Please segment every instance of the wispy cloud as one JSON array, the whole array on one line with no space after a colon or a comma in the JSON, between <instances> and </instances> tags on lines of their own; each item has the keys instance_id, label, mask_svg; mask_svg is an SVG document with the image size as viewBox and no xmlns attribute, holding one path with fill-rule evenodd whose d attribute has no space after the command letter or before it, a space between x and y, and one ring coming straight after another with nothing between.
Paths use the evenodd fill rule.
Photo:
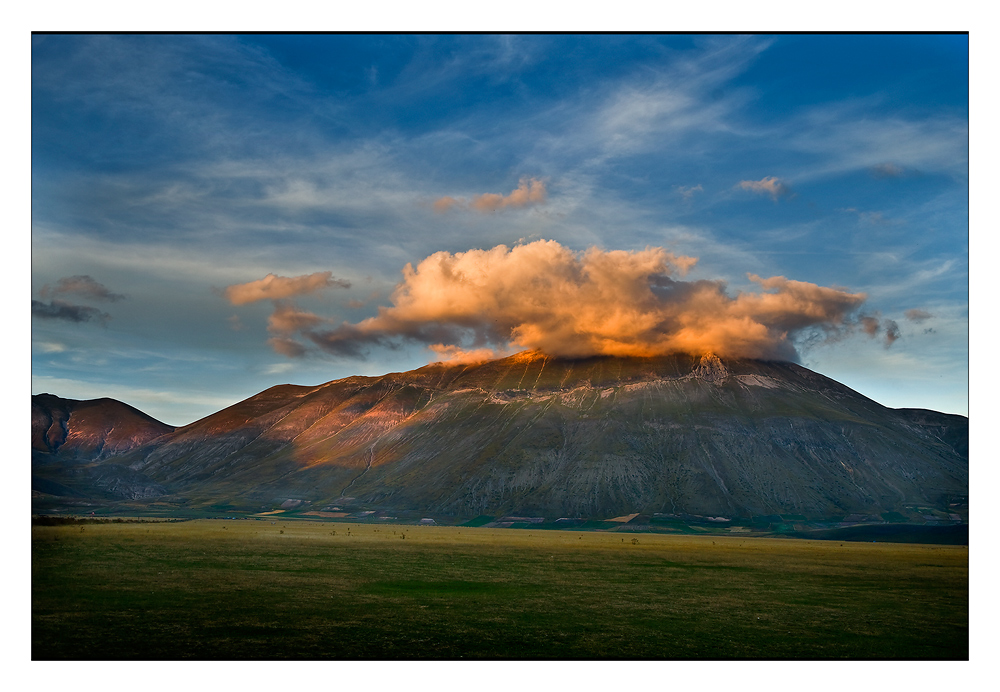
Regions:
<instances>
[{"instance_id":1,"label":"wispy cloud","mask_svg":"<svg viewBox=\"0 0 1000 692\"><path fill-rule=\"evenodd\" d=\"M857 214L858 219L862 224L873 225L888 225L893 222L886 218L882 211L861 211L853 207L849 207L842 210L847 213Z\"/></svg>"},{"instance_id":2,"label":"wispy cloud","mask_svg":"<svg viewBox=\"0 0 1000 692\"><path fill-rule=\"evenodd\" d=\"M727 133L738 127L732 117L747 97L740 89L728 89L723 96L717 89L744 71L771 42L760 38L742 37L735 40L704 40L699 49L675 58L666 66L653 72L645 72L615 89L593 113L583 113L581 130L594 139L602 157L630 155L640 151L655 138L660 146L685 134L694 132Z\"/></svg>"},{"instance_id":3,"label":"wispy cloud","mask_svg":"<svg viewBox=\"0 0 1000 692\"><path fill-rule=\"evenodd\" d=\"M66 345L58 342L33 342L32 345L36 347L44 353L59 353L64 352L68 349Z\"/></svg>"},{"instance_id":4,"label":"wispy cloud","mask_svg":"<svg viewBox=\"0 0 1000 692\"><path fill-rule=\"evenodd\" d=\"M861 315L858 322L863 332L873 338L880 336L883 338L885 347L888 348L902 336L897 322L891 319L880 319L879 314L873 315Z\"/></svg>"},{"instance_id":5,"label":"wispy cloud","mask_svg":"<svg viewBox=\"0 0 1000 692\"><path fill-rule=\"evenodd\" d=\"M925 310L916 308L912 309L906 310L904 314L906 319L917 323L921 323L935 316Z\"/></svg>"},{"instance_id":6,"label":"wispy cloud","mask_svg":"<svg viewBox=\"0 0 1000 692\"><path fill-rule=\"evenodd\" d=\"M486 193L475 196L470 200L458 199L448 196L439 198L433 203L433 207L436 212L443 213L455 208L469 208L482 213L491 213L512 208L521 208L543 204L546 200L547 191L544 181L533 178L521 178L518 188L505 195L494 193Z\"/></svg>"},{"instance_id":7,"label":"wispy cloud","mask_svg":"<svg viewBox=\"0 0 1000 692\"><path fill-rule=\"evenodd\" d=\"M703 188L701 184L694 186L679 186L676 188L679 194L687 201L691 200L697 192L703 192Z\"/></svg>"},{"instance_id":8,"label":"wispy cloud","mask_svg":"<svg viewBox=\"0 0 1000 692\"><path fill-rule=\"evenodd\" d=\"M905 173L903 168L891 162L877 164L870 168L870 172L873 177L880 178L893 178L902 176Z\"/></svg>"},{"instance_id":9,"label":"wispy cloud","mask_svg":"<svg viewBox=\"0 0 1000 692\"><path fill-rule=\"evenodd\" d=\"M111 292L107 287L87 275L78 275L62 278L52 287L45 284L39 292L40 296L44 298L65 294L75 294L88 298L100 301L115 302L125 299L125 295Z\"/></svg>"},{"instance_id":10,"label":"wispy cloud","mask_svg":"<svg viewBox=\"0 0 1000 692\"><path fill-rule=\"evenodd\" d=\"M780 197L789 194L790 190L788 186L781 180L774 176L766 177L758 181L746 180L742 181L737 185L740 189L747 190L754 193L768 195L775 201Z\"/></svg>"},{"instance_id":11,"label":"wispy cloud","mask_svg":"<svg viewBox=\"0 0 1000 692\"><path fill-rule=\"evenodd\" d=\"M867 171L876 177L899 177L907 170L942 172L963 180L967 178L968 150L968 122L956 117L939 116L931 118L909 119L900 115L871 116L863 101L816 108L801 117L789 119L775 134L782 147L813 156L815 163L802 167L795 175L796 179L812 179L854 171Z\"/></svg>"},{"instance_id":12,"label":"wispy cloud","mask_svg":"<svg viewBox=\"0 0 1000 692\"><path fill-rule=\"evenodd\" d=\"M289 372L294 370L295 366L293 363L287 362L277 363L269 364L260 369L262 373L271 375Z\"/></svg>"}]
</instances>

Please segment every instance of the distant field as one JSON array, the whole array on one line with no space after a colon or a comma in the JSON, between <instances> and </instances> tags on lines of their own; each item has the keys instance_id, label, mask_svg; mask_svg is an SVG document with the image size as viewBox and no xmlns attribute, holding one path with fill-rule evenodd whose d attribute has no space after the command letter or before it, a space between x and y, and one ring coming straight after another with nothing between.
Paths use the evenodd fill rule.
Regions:
<instances>
[{"instance_id":1,"label":"distant field","mask_svg":"<svg viewBox=\"0 0 1000 692\"><path fill-rule=\"evenodd\" d=\"M37 659L460 659L968 659L968 550L964 547L755 538L381 525L284 521L277 514L264 521L201 520L178 523L35 526L32 530L32 658Z\"/></svg>"}]
</instances>

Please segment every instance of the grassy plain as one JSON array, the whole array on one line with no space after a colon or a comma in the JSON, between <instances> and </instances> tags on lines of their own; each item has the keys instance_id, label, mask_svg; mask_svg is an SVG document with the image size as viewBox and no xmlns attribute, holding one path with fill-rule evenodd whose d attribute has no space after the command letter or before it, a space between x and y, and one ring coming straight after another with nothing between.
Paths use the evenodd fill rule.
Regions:
<instances>
[{"instance_id":1,"label":"grassy plain","mask_svg":"<svg viewBox=\"0 0 1000 692\"><path fill-rule=\"evenodd\" d=\"M32 658L37 659L540 659L968 659L968 550L964 547L755 538L489 529L267 520L200 520L178 523L35 526L32 530Z\"/></svg>"}]
</instances>

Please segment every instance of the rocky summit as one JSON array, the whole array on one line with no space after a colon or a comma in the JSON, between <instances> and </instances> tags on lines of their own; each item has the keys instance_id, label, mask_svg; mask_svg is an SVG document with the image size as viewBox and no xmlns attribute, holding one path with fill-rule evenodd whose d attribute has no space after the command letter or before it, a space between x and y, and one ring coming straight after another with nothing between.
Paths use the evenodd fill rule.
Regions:
<instances>
[{"instance_id":1,"label":"rocky summit","mask_svg":"<svg viewBox=\"0 0 1000 692\"><path fill-rule=\"evenodd\" d=\"M793 514L817 518L892 512L919 505L946 508L951 499L968 494L968 418L923 410L886 408L839 383L795 364L685 355L644 358L555 359L531 352L477 364L434 364L409 372L373 377L350 377L315 386L278 385L189 425L174 430L117 401L69 402L45 394L33 397L33 473L36 493L52 496L143 499L194 506L227 503L251 506L289 501L380 510L412 510L461 517L512 515L552 517L612 517L634 513L732 517Z\"/></svg>"}]
</instances>

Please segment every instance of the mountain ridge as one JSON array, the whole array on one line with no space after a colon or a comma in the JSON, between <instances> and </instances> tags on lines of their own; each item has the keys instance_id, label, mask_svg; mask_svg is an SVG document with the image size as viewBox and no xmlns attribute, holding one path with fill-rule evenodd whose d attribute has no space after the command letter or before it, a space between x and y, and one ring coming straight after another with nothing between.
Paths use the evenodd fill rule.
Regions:
<instances>
[{"instance_id":1,"label":"mountain ridge","mask_svg":"<svg viewBox=\"0 0 1000 692\"><path fill-rule=\"evenodd\" d=\"M939 504L947 497L968 494L967 418L914 409L888 409L839 383L795 364L679 354L655 358L558 359L531 352L477 364L432 364L415 370L376 377L352 376L314 386L278 385L190 424L98 460L92 470L132 477L141 492L196 503L219 501L265 504L295 497L305 502L418 510L464 516L535 513L547 516L617 516L639 511L726 515L795 513L819 516L896 510L908 504Z\"/></svg>"}]
</instances>

